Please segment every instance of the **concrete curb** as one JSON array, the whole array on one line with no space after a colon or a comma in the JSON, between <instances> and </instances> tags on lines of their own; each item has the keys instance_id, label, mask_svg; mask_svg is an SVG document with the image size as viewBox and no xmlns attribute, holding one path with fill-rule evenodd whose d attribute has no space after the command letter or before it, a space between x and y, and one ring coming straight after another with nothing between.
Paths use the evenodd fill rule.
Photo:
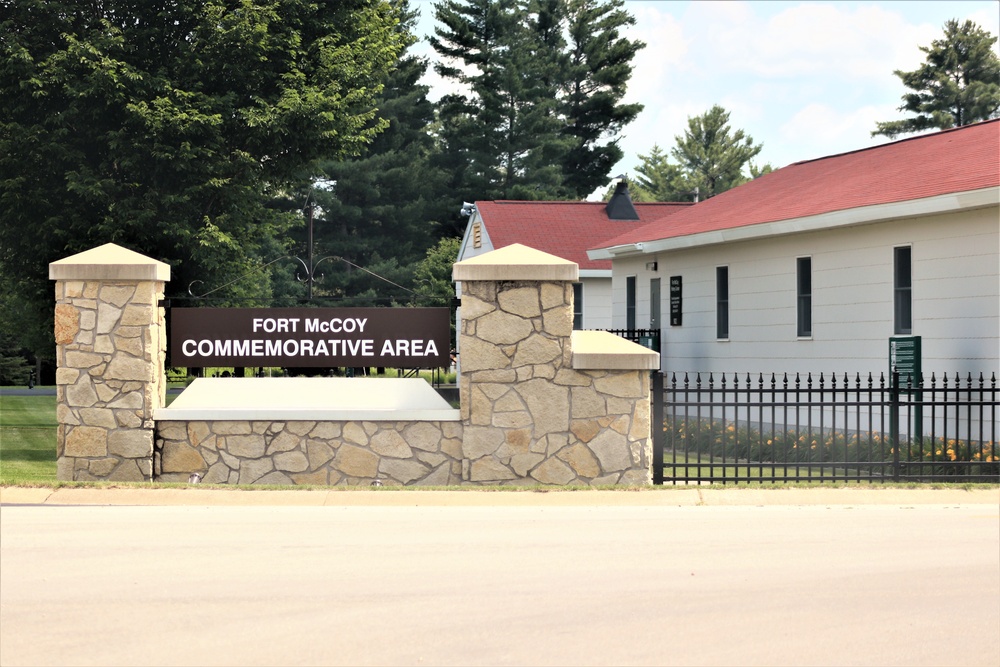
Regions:
<instances>
[{"instance_id":1,"label":"concrete curb","mask_svg":"<svg viewBox=\"0 0 1000 667\"><path fill-rule=\"evenodd\" d=\"M396 506L552 506L840 506L871 505L909 506L920 505L991 505L1000 507L1000 486L979 489L819 488L766 489L748 488L689 487L673 489L595 490L534 490L500 491L360 489L328 490L234 490L189 488L167 489L118 488L42 488L8 487L0 488L0 505L169 506Z\"/></svg>"}]
</instances>

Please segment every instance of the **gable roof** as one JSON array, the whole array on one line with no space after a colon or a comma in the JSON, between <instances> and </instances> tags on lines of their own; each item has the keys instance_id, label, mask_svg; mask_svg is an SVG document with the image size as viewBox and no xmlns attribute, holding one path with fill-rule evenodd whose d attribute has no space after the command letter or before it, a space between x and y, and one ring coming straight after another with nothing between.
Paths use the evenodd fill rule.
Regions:
<instances>
[{"instance_id":1,"label":"gable roof","mask_svg":"<svg viewBox=\"0 0 1000 667\"><path fill-rule=\"evenodd\" d=\"M594 246L591 254L601 258L610 257L609 249L623 245L642 250L634 245L713 232L748 228L759 224L802 219L852 209L897 203L1000 186L1000 123L999 119L912 138L861 150L792 164L725 192L680 212L666 220L655 221Z\"/></svg>"},{"instance_id":2,"label":"gable roof","mask_svg":"<svg viewBox=\"0 0 1000 667\"><path fill-rule=\"evenodd\" d=\"M496 201L476 201L476 208L495 249L519 243L576 263L581 270L612 269L609 259L590 260L586 251L624 233L671 215L690 207L689 203L634 203L639 220L609 220L605 202L551 201L524 201L500 200Z\"/></svg>"}]
</instances>

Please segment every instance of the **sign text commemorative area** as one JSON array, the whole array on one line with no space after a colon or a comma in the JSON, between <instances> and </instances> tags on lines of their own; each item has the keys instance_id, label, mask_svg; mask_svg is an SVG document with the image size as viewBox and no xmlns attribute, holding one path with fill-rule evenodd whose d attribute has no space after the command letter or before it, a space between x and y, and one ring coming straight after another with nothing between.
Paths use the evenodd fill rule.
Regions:
<instances>
[{"instance_id":1,"label":"sign text commemorative area","mask_svg":"<svg viewBox=\"0 0 1000 667\"><path fill-rule=\"evenodd\" d=\"M170 365L179 367L233 366L244 367L278 366L283 367L367 367L426 368L447 367L450 363L450 311L446 308L287 308L273 309L171 308L170 313Z\"/></svg>"}]
</instances>

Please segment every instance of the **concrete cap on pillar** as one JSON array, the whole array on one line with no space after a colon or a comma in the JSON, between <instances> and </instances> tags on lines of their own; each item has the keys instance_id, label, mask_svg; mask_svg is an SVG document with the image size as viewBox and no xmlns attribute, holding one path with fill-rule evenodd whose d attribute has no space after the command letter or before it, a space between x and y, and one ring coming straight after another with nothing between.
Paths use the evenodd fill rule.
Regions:
<instances>
[{"instance_id":1,"label":"concrete cap on pillar","mask_svg":"<svg viewBox=\"0 0 1000 667\"><path fill-rule=\"evenodd\" d=\"M112 243L109 243L49 264L49 279L54 280L118 280L141 281L170 281L170 265L145 256Z\"/></svg>"},{"instance_id":2,"label":"concrete cap on pillar","mask_svg":"<svg viewBox=\"0 0 1000 667\"><path fill-rule=\"evenodd\" d=\"M572 368L576 370L598 369L607 370L658 370L661 362L659 353L606 331L576 331L572 332L571 342L572 354Z\"/></svg>"},{"instance_id":3,"label":"concrete cap on pillar","mask_svg":"<svg viewBox=\"0 0 1000 667\"><path fill-rule=\"evenodd\" d=\"M579 278L579 266L574 262L519 244L514 244L453 264L453 281L499 281L522 280L576 282Z\"/></svg>"}]
</instances>

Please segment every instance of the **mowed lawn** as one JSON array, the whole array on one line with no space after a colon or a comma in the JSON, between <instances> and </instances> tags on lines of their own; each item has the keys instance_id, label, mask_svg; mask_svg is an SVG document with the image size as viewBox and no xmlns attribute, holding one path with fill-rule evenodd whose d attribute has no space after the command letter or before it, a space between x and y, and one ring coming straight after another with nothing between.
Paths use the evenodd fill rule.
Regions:
<instances>
[{"instance_id":1,"label":"mowed lawn","mask_svg":"<svg viewBox=\"0 0 1000 667\"><path fill-rule=\"evenodd\" d=\"M55 395L39 395L35 396L0 396L0 485L45 484L56 482L56 446L57 428Z\"/></svg>"}]
</instances>

